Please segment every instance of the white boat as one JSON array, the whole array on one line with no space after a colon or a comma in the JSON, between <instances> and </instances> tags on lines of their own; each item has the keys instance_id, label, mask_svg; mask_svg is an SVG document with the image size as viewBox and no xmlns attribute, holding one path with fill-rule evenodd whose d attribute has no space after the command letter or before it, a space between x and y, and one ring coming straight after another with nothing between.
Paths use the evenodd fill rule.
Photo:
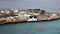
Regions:
<instances>
[{"instance_id":1,"label":"white boat","mask_svg":"<svg viewBox=\"0 0 60 34\"><path fill-rule=\"evenodd\" d=\"M28 18L27 22L28 21L37 21L37 18L31 17L33 18Z\"/></svg>"}]
</instances>

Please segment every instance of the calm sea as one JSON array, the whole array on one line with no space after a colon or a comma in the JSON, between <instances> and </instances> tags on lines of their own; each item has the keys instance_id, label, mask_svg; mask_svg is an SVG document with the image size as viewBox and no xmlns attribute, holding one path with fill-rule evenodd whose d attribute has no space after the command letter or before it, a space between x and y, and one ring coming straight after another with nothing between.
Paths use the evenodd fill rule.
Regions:
<instances>
[{"instance_id":1,"label":"calm sea","mask_svg":"<svg viewBox=\"0 0 60 34\"><path fill-rule=\"evenodd\" d=\"M47 22L49 21L43 22L36 22L28 23L24 23L20 24L22 23L14 24L4 25L0 26L0 34L60 34L60 20L55 20L57 21L51 21ZM45 10L49 12L49 11L54 12L58 11L59 9L60 11L60 0L0 0L0 9L3 8L13 8L26 9L32 8L35 9L39 8Z\"/></svg>"}]
</instances>

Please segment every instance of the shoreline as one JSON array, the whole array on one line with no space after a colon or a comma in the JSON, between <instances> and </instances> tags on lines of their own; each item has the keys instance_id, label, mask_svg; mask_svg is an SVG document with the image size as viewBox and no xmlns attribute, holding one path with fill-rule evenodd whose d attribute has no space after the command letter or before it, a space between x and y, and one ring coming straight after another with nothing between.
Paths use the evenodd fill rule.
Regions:
<instances>
[{"instance_id":1,"label":"shoreline","mask_svg":"<svg viewBox=\"0 0 60 34\"><path fill-rule=\"evenodd\" d=\"M49 22L53 21L60 20L60 19L54 19L52 20L47 20L35 21L27 21L15 22L8 22L1 24L0 25L4 25L13 24L18 24L29 23L40 22L40 23L43 22Z\"/></svg>"}]
</instances>

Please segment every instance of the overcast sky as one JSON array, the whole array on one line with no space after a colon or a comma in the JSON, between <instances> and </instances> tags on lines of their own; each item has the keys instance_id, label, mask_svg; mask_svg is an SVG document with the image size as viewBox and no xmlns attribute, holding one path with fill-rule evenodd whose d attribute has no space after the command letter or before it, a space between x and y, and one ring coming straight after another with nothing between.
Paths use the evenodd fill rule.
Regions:
<instances>
[{"instance_id":1,"label":"overcast sky","mask_svg":"<svg viewBox=\"0 0 60 34\"><path fill-rule=\"evenodd\" d=\"M0 8L16 8L25 9L34 8L38 8L46 10L49 10L47 11L52 10L50 11L59 10L60 8L60 0L0 0Z\"/></svg>"}]
</instances>

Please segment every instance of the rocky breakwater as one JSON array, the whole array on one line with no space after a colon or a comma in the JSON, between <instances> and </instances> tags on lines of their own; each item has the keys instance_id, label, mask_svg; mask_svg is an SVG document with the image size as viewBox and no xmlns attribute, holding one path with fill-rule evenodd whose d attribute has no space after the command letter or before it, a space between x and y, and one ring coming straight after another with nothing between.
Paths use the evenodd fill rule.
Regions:
<instances>
[{"instance_id":1,"label":"rocky breakwater","mask_svg":"<svg viewBox=\"0 0 60 34\"><path fill-rule=\"evenodd\" d=\"M48 21L55 20L60 18L60 13L59 12L55 13L50 12L52 13L47 12L44 10L37 9L33 9L23 10L24 9L20 10L22 9L16 9L13 8L9 9L8 10L6 9L2 10L4 9L0 10L0 24L9 23L13 23L22 22L35 21Z\"/></svg>"}]
</instances>

